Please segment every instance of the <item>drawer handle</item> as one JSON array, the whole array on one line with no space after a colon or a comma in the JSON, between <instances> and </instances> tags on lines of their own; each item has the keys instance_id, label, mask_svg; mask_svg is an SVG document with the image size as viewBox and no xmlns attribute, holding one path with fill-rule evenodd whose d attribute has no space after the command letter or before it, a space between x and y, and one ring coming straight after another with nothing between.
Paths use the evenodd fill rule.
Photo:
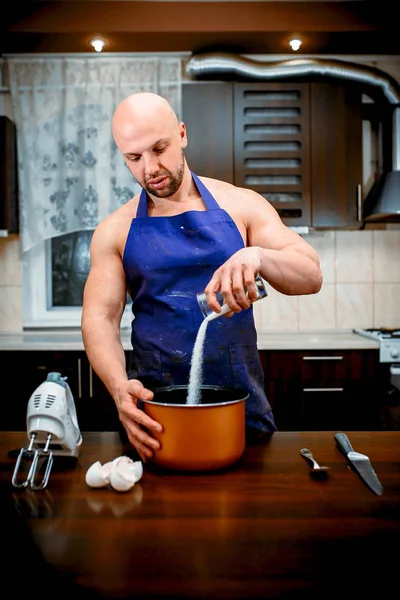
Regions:
<instances>
[{"instance_id":1,"label":"drawer handle","mask_svg":"<svg viewBox=\"0 0 400 600\"><path fill-rule=\"evenodd\" d=\"M305 356L304 355L303 360L316 361L323 360L327 360L338 361L343 360L343 356Z\"/></svg>"},{"instance_id":2,"label":"drawer handle","mask_svg":"<svg viewBox=\"0 0 400 600\"><path fill-rule=\"evenodd\" d=\"M341 387L342 388L337 387L339 388L303 388L303 392L343 392L345 388Z\"/></svg>"}]
</instances>

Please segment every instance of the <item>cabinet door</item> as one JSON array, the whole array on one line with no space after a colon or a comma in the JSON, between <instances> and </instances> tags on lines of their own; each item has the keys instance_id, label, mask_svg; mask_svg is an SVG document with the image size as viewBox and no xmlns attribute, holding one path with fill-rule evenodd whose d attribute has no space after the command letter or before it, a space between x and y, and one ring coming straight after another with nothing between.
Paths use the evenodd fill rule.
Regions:
<instances>
[{"instance_id":1,"label":"cabinet door","mask_svg":"<svg viewBox=\"0 0 400 600\"><path fill-rule=\"evenodd\" d=\"M272 352L260 351L260 359L264 374L265 391L272 408L276 425L279 431L298 431L300 428L301 418L300 375L298 356L296 352L276 351Z\"/></svg>"},{"instance_id":2,"label":"cabinet door","mask_svg":"<svg viewBox=\"0 0 400 600\"><path fill-rule=\"evenodd\" d=\"M122 425L119 420L118 412L114 401L104 384L94 371L86 359L85 365L88 375L88 384L85 393L85 430L90 431L119 431Z\"/></svg>"},{"instance_id":3,"label":"cabinet door","mask_svg":"<svg viewBox=\"0 0 400 600\"><path fill-rule=\"evenodd\" d=\"M288 225L311 225L310 153L310 128L309 83L266 83L262 82L258 83L234 83L234 114L235 184L258 192L275 207L284 222Z\"/></svg>"},{"instance_id":4,"label":"cabinet door","mask_svg":"<svg viewBox=\"0 0 400 600\"><path fill-rule=\"evenodd\" d=\"M93 370L87 358L85 353L82 353L82 362L81 367L85 377L82 377L83 385L82 396L85 409L84 414L83 428L87 431L123 431L123 427L119 419L119 415L114 400L106 387L100 378ZM128 369L130 351L125 351L126 369Z\"/></svg>"},{"instance_id":5,"label":"cabinet door","mask_svg":"<svg viewBox=\"0 0 400 600\"><path fill-rule=\"evenodd\" d=\"M337 81L311 83L310 101L311 111L311 176L312 198L312 226L317 227L347 227L360 228L362 224L362 98L360 85Z\"/></svg>"},{"instance_id":6,"label":"cabinet door","mask_svg":"<svg viewBox=\"0 0 400 600\"><path fill-rule=\"evenodd\" d=\"M233 116L232 84L223 82L206 82L202 83L187 83L182 86L182 119L187 129L188 145L185 152L190 169L198 175L214 178L233 183Z\"/></svg>"}]
</instances>

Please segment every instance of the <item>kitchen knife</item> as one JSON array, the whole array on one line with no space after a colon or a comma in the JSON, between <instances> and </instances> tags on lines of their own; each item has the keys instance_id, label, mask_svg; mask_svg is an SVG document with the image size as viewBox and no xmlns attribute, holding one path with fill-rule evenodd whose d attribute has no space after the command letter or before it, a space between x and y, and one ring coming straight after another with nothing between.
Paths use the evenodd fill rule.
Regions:
<instances>
[{"instance_id":1,"label":"kitchen knife","mask_svg":"<svg viewBox=\"0 0 400 600\"><path fill-rule=\"evenodd\" d=\"M340 449L345 455L359 474L362 479L372 491L379 495L383 495L383 488L374 470L368 457L365 455L355 452L346 434L342 433L336 433L334 437Z\"/></svg>"}]
</instances>

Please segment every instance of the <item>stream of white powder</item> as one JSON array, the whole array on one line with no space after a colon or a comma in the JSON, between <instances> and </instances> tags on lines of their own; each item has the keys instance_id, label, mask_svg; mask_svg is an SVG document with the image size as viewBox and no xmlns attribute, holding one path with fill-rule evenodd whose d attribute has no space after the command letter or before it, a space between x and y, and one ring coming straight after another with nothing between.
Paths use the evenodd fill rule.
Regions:
<instances>
[{"instance_id":1,"label":"stream of white powder","mask_svg":"<svg viewBox=\"0 0 400 600\"><path fill-rule=\"evenodd\" d=\"M191 359L191 366L189 376L188 390L186 402L188 404L199 404L201 401L201 388L203 381L203 352L206 333L208 322L230 312L229 304L223 304L219 313L211 312L204 320L201 324L196 337ZM268 294L265 289L265 292L262 296L258 291L258 300ZM259 277L260 281L262 281L260 275Z\"/></svg>"},{"instance_id":2,"label":"stream of white powder","mask_svg":"<svg viewBox=\"0 0 400 600\"><path fill-rule=\"evenodd\" d=\"M201 400L201 388L203 377L203 352L204 344L208 323L213 315L211 314L202 322L198 331L195 342L192 354L187 397L186 404L199 404Z\"/></svg>"}]
</instances>

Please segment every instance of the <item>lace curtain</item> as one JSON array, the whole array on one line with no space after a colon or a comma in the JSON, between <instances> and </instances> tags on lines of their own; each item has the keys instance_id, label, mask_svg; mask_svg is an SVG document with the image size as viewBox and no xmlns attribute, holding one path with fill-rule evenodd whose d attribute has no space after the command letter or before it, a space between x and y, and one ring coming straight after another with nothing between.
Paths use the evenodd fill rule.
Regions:
<instances>
[{"instance_id":1,"label":"lace curtain","mask_svg":"<svg viewBox=\"0 0 400 600\"><path fill-rule=\"evenodd\" d=\"M59 235L76 231L92 229L106 216L115 210L139 191L139 187L126 166L113 140L111 128L112 115L118 103L129 94L139 91L156 92L167 98L180 118L181 110L181 59L177 57L140 57L128 58L96 56L92 58L37 58L7 57L12 105L17 130L18 170L20 194L20 226L22 250L27 251L39 242Z\"/></svg>"}]
</instances>

